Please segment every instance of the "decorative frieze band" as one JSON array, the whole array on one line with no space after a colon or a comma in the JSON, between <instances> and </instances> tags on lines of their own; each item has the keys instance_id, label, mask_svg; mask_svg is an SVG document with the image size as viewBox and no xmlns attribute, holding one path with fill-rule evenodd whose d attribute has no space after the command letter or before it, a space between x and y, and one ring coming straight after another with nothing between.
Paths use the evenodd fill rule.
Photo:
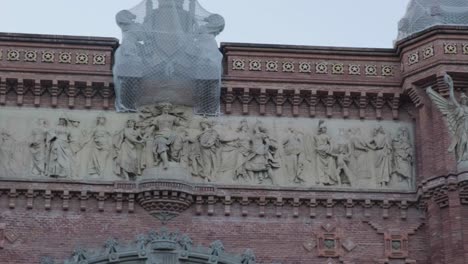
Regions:
<instances>
[{"instance_id":1,"label":"decorative frieze band","mask_svg":"<svg viewBox=\"0 0 468 264\"><path fill-rule=\"evenodd\" d=\"M296 61L288 61L266 60L242 58L232 59L232 69L236 71L260 71L269 72L300 73L309 74L313 73L318 74L347 75L361 75L361 68L364 68L363 74L367 76L379 76L390 77L395 75L395 65L385 65L377 66L377 64L367 64L363 65L357 64L346 64L341 62L321 61L314 62Z\"/></svg>"},{"instance_id":2,"label":"decorative frieze band","mask_svg":"<svg viewBox=\"0 0 468 264\"><path fill-rule=\"evenodd\" d=\"M14 105L23 106L25 101L25 97L32 97L33 106L38 107L43 105L43 97L50 97L50 100L46 100L50 107L58 107L59 103L59 97L66 96L68 100L67 108L75 108L76 104L76 99L81 96L85 99L84 108L89 109L94 108L92 99L98 96L102 99L102 103L99 108L108 109L113 105L114 95L114 89L112 83L92 82L67 81L45 80L19 79L11 78L0 78L0 106L5 105L11 105L11 99L15 98Z\"/></svg>"},{"instance_id":3,"label":"decorative frieze band","mask_svg":"<svg viewBox=\"0 0 468 264\"><path fill-rule=\"evenodd\" d=\"M370 194L354 198L349 198L356 195L343 193L332 199L326 193L308 192L298 196L298 193L278 195L278 191L272 191L270 196L266 190L263 195L254 194L242 189L218 189L213 186L199 186L173 182L156 181L139 184L134 184L133 188L121 189L118 183L111 185L103 185L95 187L84 184L60 187L56 184L52 185L45 183L30 184L18 182L5 183L0 191L0 199L7 199L6 205L11 211L19 206L34 209L55 210L60 209L65 211L72 210L86 211L90 208L97 208L97 212L102 212L111 207L118 213L122 212L133 213L137 204L162 221L167 221L186 210L189 206L194 206L194 214L212 216L216 215L254 217L271 217L314 218L319 217L319 212L328 218L332 218L345 207L346 218L361 217L367 218L371 217L371 211L380 210L382 219L397 217L401 219L406 219L408 210L419 208L417 201L411 198L412 194L406 194L396 195L390 192L387 199L385 194L374 195ZM388 214L389 209L399 211L399 214ZM339 208L337 212L335 208Z\"/></svg>"},{"instance_id":4,"label":"decorative frieze band","mask_svg":"<svg viewBox=\"0 0 468 264\"><path fill-rule=\"evenodd\" d=\"M38 62L47 63L53 63L85 65L100 65L98 66L108 65L109 59L106 54L100 53L94 53L90 54L88 51L84 52L76 52L62 51L58 52L50 50L16 49L5 49L5 60L9 62L18 62L20 61L38 63ZM0 60L3 60L3 56L4 50L0 48Z\"/></svg>"},{"instance_id":5,"label":"decorative frieze band","mask_svg":"<svg viewBox=\"0 0 468 264\"><path fill-rule=\"evenodd\" d=\"M359 114L359 118L364 119L369 115L375 116L376 119L384 119L384 107L391 111L391 115L393 119L399 119L400 113L409 102L409 97L406 101L402 94L398 93L384 93L350 92L310 90L290 90L282 89L278 90L268 89L261 89L239 88L228 87L222 91L222 100L225 105L225 114L240 114L246 115L251 114L252 108L258 109L258 114L262 115L266 115L271 112L271 106L274 105L274 113L278 116L287 115L284 110L291 108L292 116L299 116L302 111L300 109L307 108L308 116L315 117L319 116L319 112L325 112L326 117L336 117L336 107L341 108L341 117L345 118L349 118L351 114L351 109L358 109ZM241 105L241 112L237 113L235 105Z\"/></svg>"},{"instance_id":6,"label":"decorative frieze band","mask_svg":"<svg viewBox=\"0 0 468 264\"><path fill-rule=\"evenodd\" d=\"M411 66L417 64L423 61L431 58L438 54L435 52L438 51L436 45L431 43L431 44L426 45L419 48L410 52L406 56L406 65ZM444 42L440 50L443 50L443 54L448 55L454 55L461 54L468 55L468 43L448 42Z\"/></svg>"}]
</instances>

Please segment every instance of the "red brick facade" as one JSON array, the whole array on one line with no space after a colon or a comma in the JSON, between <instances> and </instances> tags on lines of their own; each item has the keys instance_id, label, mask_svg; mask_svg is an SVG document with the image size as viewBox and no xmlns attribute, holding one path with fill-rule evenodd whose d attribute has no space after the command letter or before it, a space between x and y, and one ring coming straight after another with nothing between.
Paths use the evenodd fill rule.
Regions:
<instances>
[{"instance_id":1,"label":"red brick facade","mask_svg":"<svg viewBox=\"0 0 468 264\"><path fill-rule=\"evenodd\" d=\"M225 56L222 97L223 111L226 115L293 117L414 121L416 136L417 191L407 193L364 191L345 191L229 186L177 184L154 182L146 184L115 183L0 180L0 263L39 263L41 257L50 256L58 263L70 257L75 247L100 248L110 236L123 241L134 241L137 235L162 226L162 221L150 215L150 206L163 206L163 202L179 201L181 214L164 224L171 230L178 229L190 235L196 244L207 246L214 240L222 240L227 252L240 255L245 248L252 248L259 263L307 264L320 263L372 264L377 263L468 263L468 173L457 173L455 155L448 153L450 136L440 112L431 103L424 90L429 85L444 96L449 93L442 76L447 73L453 77L456 89L465 90L468 85L468 27L435 27L397 43L395 49L367 49L266 45L223 43L221 49ZM9 34L1 34L0 39L0 110L13 107L89 109L113 111L112 56L118 44L116 39Z\"/></svg>"}]
</instances>

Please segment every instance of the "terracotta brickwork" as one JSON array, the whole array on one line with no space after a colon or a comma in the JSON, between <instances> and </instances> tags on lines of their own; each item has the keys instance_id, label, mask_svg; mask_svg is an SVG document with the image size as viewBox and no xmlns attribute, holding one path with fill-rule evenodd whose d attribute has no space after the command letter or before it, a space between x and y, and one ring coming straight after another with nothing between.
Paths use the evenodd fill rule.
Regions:
<instances>
[{"instance_id":1,"label":"terracotta brickwork","mask_svg":"<svg viewBox=\"0 0 468 264\"><path fill-rule=\"evenodd\" d=\"M269 188L177 183L156 181L143 184L55 181L24 181L0 180L0 263L39 263L42 257L48 256L58 262L70 257L76 246L92 249L101 248L110 236L124 243L134 241L137 235L165 225L172 230L178 229L190 235L196 244L207 246L214 240L222 240L227 252L239 254L247 247L254 250L258 263L268 264L339 263L349 264L400 263L463 264L468 262L468 172L458 172L454 155L448 152L451 138L441 113L431 102L424 90L429 86L446 97L449 90L442 77L447 73L453 77L458 92L468 89L468 28L440 26L419 33L396 44L395 49L367 49L222 43L221 48L224 55L224 70L222 96L222 109L225 115L324 118L365 120L412 121L415 128L415 155L417 191L413 192L366 191L288 188ZM13 34L0 34L0 115L3 108L31 106L39 108L113 110L114 94L112 80L113 53L118 44L116 39ZM160 208L172 207L174 215L160 215Z\"/></svg>"}]
</instances>

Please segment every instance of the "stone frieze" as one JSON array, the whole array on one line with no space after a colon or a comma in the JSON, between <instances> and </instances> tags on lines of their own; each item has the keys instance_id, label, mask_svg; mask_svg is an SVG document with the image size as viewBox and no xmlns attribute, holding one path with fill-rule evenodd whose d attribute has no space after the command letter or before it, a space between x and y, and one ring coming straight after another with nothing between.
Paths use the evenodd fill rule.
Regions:
<instances>
[{"instance_id":1,"label":"stone frieze","mask_svg":"<svg viewBox=\"0 0 468 264\"><path fill-rule=\"evenodd\" d=\"M183 180L188 182L243 186L286 187L372 190L381 189L409 191L415 189L413 125L409 122L348 120L337 119L283 118L226 116L214 118L204 118L192 115L190 110L168 104L160 104L147 107L134 114L105 113L92 111L68 111L4 108L0 117L0 177L6 179L55 179L75 181L133 181L163 179Z\"/></svg>"}]
</instances>

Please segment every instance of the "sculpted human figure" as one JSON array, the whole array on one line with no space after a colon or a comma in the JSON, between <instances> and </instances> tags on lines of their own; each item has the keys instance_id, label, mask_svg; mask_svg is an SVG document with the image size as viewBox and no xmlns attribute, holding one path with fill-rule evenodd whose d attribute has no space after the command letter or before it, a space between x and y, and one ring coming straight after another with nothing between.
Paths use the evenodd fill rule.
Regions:
<instances>
[{"instance_id":1,"label":"sculpted human figure","mask_svg":"<svg viewBox=\"0 0 468 264\"><path fill-rule=\"evenodd\" d=\"M450 89L450 101L446 99L429 87L426 91L433 102L439 109L444 116L452 136L452 141L449 148L449 152L453 152L455 154L459 167L464 163L468 162L468 98L463 92L461 95L460 102L458 102L455 96L453 81L449 75L445 75L444 79ZM463 167L463 169L467 168L466 163Z\"/></svg>"},{"instance_id":2,"label":"sculpted human figure","mask_svg":"<svg viewBox=\"0 0 468 264\"><path fill-rule=\"evenodd\" d=\"M229 124L222 124L221 129L219 135L219 160L218 173L219 177L225 177L231 179L235 179L235 172L237 168L239 160L239 135L236 130L232 128L232 125L228 123Z\"/></svg>"},{"instance_id":3,"label":"sculpted human figure","mask_svg":"<svg viewBox=\"0 0 468 264\"><path fill-rule=\"evenodd\" d=\"M70 122L68 118L60 116L57 127L49 131L47 138L47 155L48 153L47 162L47 166L46 170L48 176L58 178L63 178L72 177L74 172L74 152L71 145L72 141L72 136L69 127Z\"/></svg>"},{"instance_id":4,"label":"sculpted human figure","mask_svg":"<svg viewBox=\"0 0 468 264\"><path fill-rule=\"evenodd\" d=\"M316 157L316 162L315 162L317 173L317 184L328 185L334 185L338 184L337 171L336 163L333 154L333 148L332 139L327 133L327 127L324 120L319 120L318 133L314 138Z\"/></svg>"},{"instance_id":5,"label":"sculpted human figure","mask_svg":"<svg viewBox=\"0 0 468 264\"><path fill-rule=\"evenodd\" d=\"M392 174L397 176L400 182L407 182L408 186L410 186L412 181L413 169L413 150L408 129L404 127L399 128L398 135L393 140L394 160L393 158L394 164L393 172Z\"/></svg>"},{"instance_id":6,"label":"sculpted human figure","mask_svg":"<svg viewBox=\"0 0 468 264\"><path fill-rule=\"evenodd\" d=\"M219 145L219 136L216 130L211 127L213 126L211 122L207 120L201 120L200 125L202 132L198 137L198 141L200 145L200 149L201 171L200 176L209 182L213 182L217 169L218 161L217 152Z\"/></svg>"},{"instance_id":7,"label":"sculpted human figure","mask_svg":"<svg viewBox=\"0 0 468 264\"><path fill-rule=\"evenodd\" d=\"M351 185L351 182L354 181L355 177L349 166L351 162L351 147L349 139L350 135L342 128L340 131L340 136L339 136L341 140L335 143L335 147L334 154L336 161L337 173L337 177L341 185Z\"/></svg>"},{"instance_id":8,"label":"sculpted human figure","mask_svg":"<svg viewBox=\"0 0 468 264\"><path fill-rule=\"evenodd\" d=\"M305 181L303 178L304 165L305 163L304 142L303 133L300 132L293 128L289 128L287 137L283 140L283 147L285 155L285 164L286 170L289 176L293 178L293 183L301 183Z\"/></svg>"},{"instance_id":9,"label":"sculpted human figure","mask_svg":"<svg viewBox=\"0 0 468 264\"><path fill-rule=\"evenodd\" d=\"M88 157L87 166L87 172L89 175L104 176L106 172L111 172L108 170L112 167L110 166L111 148L111 134L107 131L106 126L107 119L102 114L96 118L96 126L91 133L90 152Z\"/></svg>"},{"instance_id":10,"label":"sculpted human figure","mask_svg":"<svg viewBox=\"0 0 468 264\"><path fill-rule=\"evenodd\" d=\"M360 128L356 127L348 130L349 138L350 157L349 167L354 175L356 176L357 180L361 181L368 184L372 176L369 163L369 152L370 148L368 144L369 140L365 140L362 135Z\"/></svg>"},{"instance_id":11,"label":"sculpted human figure","mask_svg":"<svg viewBox=\"0 0 468 264\"><path fill-rule=\"evenodd\" d=\"M30 139L29 148L32 158L31 169L30 171L32 176L46 176L46 160L47 150L46 150L48 130L48 123L46 119L39 118L36 122L36 127L32 130Z\"/></svg>"},{"instance_id":12,"label":"sculpted human figure","mask_svg":"<svg viewBox=\"0 0 468 264\"><path fill-rule=\"evenodd\" d=\"M183 142L182 138L177 133L175 129L176 127L181 125L182 121L181 118L171 113L173 106L169 103L163 103L157 106L160 108L161 114L155 117L151 120L151 124L154 128L154 140L153 153L155 157L157 163L162 162L163 169L167 169L169 166L169 161L173 161L180 162L180 157L181 151L183 147Z\"/></svg>"},{"instance_id":13,"label":"sculpted human figure","mask_svg":"<svg viewBox=\"0 0 468 264\"><path fill-rule=\"evenodd\" d=\"M253 134L251 140L251 151L244 164L245 171L246 171L250 179L257 179L259 183L263 183L267 181L273 184L274 183L273 174L273 169L280 168L280 163L278 159L277 154L278 147L276 141L268 136L268 131L259 121L255 126L253 130Z\"/></svg>"},{"instance_id":14,"label":"sculpted human figure","mask_svg":"<svg viewBox=\"0 0 468 264\"><path fill-rule=\"evenodd\" d=\"M15 165L15 152L14 148L17 143L13 138L7 131L1 130L0 133L0 173L4 175L12 177L13 176L17 176L17 169Z\"/></svg>"},{"instance_id":15,"label":"sculpted human figure","mask_svg":"<svg viewBox=\"0 0 468 264\"><path fill-rule=\"evenodd\" d=\"M237 148L238 153L237 164L235 170L235 174L234 178L237 182L241 177L244 181L248 180L248 174L245 168L246 161L249 156L251 152L251 137L249 133L249 128L247 120L243 119L240 123L240 125L237 130L238 140L238 150Z\"/></svg>"},{"instance_id":16,"label":"sculpted human figure","mask_svg":"<svg viewBox=\"0 0 468 264\"><path fill-rule=\"evenodd\" d=\"M142 172L141 159L141 155L144 142L141 139L139 131L136 128L136 120L128 120L125 128L113 137L113 145L116 151L116 156L114 157L115 163L114 170L115 174L125 179L130 179L134 180L139 174L140 176Z\"/></svg>"},{"instance_id":17,"label":"sculpted human figure","mask_svg":"<svg viewBox=\"0 0 468 264\"><path fill-rule=\"evenodd\" d=\"M374 162L375 169L374 171L376 176L377 182L380 186L385 187L390 183L390 177L392 173L392 160L393 152L390 138L388 136L382 126L378 126L373 133L373 137L370 142L370 149L374 150L375 160L375 164Z\"/></svg>"}]
</instances>

